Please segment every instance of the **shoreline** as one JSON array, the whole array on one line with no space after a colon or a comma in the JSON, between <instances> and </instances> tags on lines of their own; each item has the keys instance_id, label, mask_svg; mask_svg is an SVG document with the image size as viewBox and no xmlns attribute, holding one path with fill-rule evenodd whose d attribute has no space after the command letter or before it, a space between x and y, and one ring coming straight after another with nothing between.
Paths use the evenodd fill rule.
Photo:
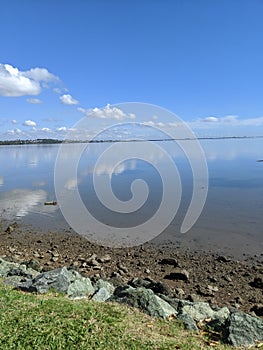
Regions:
<instances>
[{"instance_id":1,"label":"shoreline","mask_svg":"<svg viewBox=\"0 0 263 350\"><path fill-rule=\"evenodd\" d=\"M39 265L40 270L45 271L64 266L73 268L80 272L83 276L107 279L120 284L125 284L130 280L134 278L148 279L165 283L173 295L192 301L206 301L213 305L226 306L250 313L256 310L262 305L262 293L263 273L263 254L255 257L251 256L242 261L212 252L196 251L173 245L158 246L148 243L141 246L129 248L108 248L90 242L81 236L69 231L51 232L45 233L37 231L28 225L24 225L20 223L15 224L2 220L0 224L0 256L11 261L18 262L33 260Z\"/></svg>"}]
</instances>

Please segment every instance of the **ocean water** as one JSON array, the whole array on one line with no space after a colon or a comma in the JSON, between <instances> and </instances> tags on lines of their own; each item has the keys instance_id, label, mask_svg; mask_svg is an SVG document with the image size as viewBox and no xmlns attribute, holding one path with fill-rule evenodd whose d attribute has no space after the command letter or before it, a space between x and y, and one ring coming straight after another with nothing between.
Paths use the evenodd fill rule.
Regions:
<instances>
[{"instance_id":1,"label":"ocean water","mask_svg":"<svg viewBox=\"0 0 263 350\"><path fill-rule=\"evenodd\" d=\"M121 229L137 227L145 227L140 234L150 238L154 244L173 244L196 249L213 250L236 255L247 255L260 254L263 250L263 161L263 138L252 139L214 139L200 140L206 161L208 173L208 190L206 200L193 226L185 234L180 231L192 198L196 179L192 167L198 167L199 157L195 158L195 151L192 147L192 158L182 150L188 147L190 140L181 141L179 146L177 141L158 141L154 146L148 142L127 142L118 144L118 149L109 149L114 143L70 144L64 145L64 150L60 157L64 157L62 162L56 161L61 145L40 145L0 146L0 214L2 219L19 221L44 230L57 230L66 229L70 226L63 216L67 210L61 201L76 201L71 195L76 190L85 208L96 221L114 229ZM174 205L174 216L170 222L164 224L164 229L159 235L151 236L152 226L139 226L155 217L157 223L164 221L167 213L173 210ZM82 222L83 214L76 204L69 209L78 222ZM197 186L203 186L205 192L205 173L200 172L197 181ZM89 231L91 226L86 216L81 229ZM166 203L164 193L165 187L170 196L170 202ZM56 173L62 178L57 178L54 186L54 168L59 165ZM48 201L58 201L58 205L43 205ZM163 199L164 203L162 211L158 212ZM170 169L172 161L177 170Z\"/></svg>"}]
</instances>

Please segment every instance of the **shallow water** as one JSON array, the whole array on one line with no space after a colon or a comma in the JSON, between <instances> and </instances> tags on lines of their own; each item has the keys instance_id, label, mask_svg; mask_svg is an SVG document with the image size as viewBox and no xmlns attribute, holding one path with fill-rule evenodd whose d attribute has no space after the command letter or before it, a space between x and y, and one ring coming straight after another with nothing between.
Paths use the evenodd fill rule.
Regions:
<instances>
[{"instance_id":1,"label":"shallow water","mask_svg":"<svg viewBox=\"0 0 263 350\"><path fill-rule=\"evenodd\" d=\"M67 194L77 188L80 196L87 209L99 222L118 228L134 227L143 223L155 215L160 205L163 193L163 180L158 170L167 171L168 160L158 147L165 150L176 164L182 185L182 196L175 217L162 234L154 239L156 244L174 243L198 249L207 249L220 251L236 255L261 253L263 249L262 215L263 211L263 163L256 161L263 158L263 139L257 139L236 139L200 140L207 162L209 177L208 195L202 213L192 228L186 233L180 233L180 229L190 203L193 190L193 174L189 160L175 141L157 142L158 148L150 149L147 142L126 143L122 146L130 149L141 148L147 155L148 162L135 158L116 164L116 155L110 154L95 165L99 157L112 144L106 143L89 144L86 148L79 144L67 144L67 149L61 182ZM26 145L21 146L0 146L0 209L1 217L8 220L19 220L45 230L67 228L68 224L61 213L59 206L48 206L43 204L47 201L57 200L54 185L54 167L60 145ZM148 184L148 197L144 198L144 190L140 194L133 211L125 213L116 213L107 187L111 175L112 192L121 201L129 201L132 197L131 186L135 179L143 179ZM93 175L99 182L100 190L105 193L104 200L108 201L109 209L98 200L93 184ZM76 178L66 177L75 158L79 158ZM171 177L169 186L175 186L174 193L180 194L180 184ZM183 147L185 143L191 141L182 141Z\"/></svg>"}]
</instances>

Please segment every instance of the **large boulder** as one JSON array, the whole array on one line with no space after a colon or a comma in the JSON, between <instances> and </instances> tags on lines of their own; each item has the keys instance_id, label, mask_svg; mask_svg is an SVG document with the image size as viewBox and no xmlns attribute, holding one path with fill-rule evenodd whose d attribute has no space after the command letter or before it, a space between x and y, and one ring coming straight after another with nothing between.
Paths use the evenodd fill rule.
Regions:
<instances>
[{"instance_id":1,"label":"large boulder","mask_svg":"<svg viewBox=\"0 0 263 350\"><path fill-rule=\"evenodd\" d=\"M34 278L31 281L29 280L17 286L20 289L28 292L45 293L50 290L54 290L58 292L66 293L71 298L79 298L83 297L88 296L94 293L94 289L89 278L85 278L81 276L78 272L72 270L68 270L66 267L64 267L42 273L39 274Z\"/></svg>"},{"instance_id":2,"label":"large boulder","mask_svg":"<svg viewBox=\"0 0 263 350\"><path fill-rule=\"evenodd\" d=\"M156 294L160 294L167 295L171 294L169 287L164 283L162 282L158 282L147 279L134 278L128 282L129 285L135 288L142 287L149 289L150 289Z\"/></svg>"},{"instance_id":3,"label":"large boulder","mask_svg":"<svg viewBox=\"0 0 263 350\"><path fill-rule=\"evenodd\" d=\"M28 267L24 264L17 263L4 260L5 259L0 258L0 276L4 277L13 276L18 276L25 277L28 275L35 277L39 272L35 270L30 267Z\"/></svg>"},{"instance_id":4,"label":"large boulder","mask_svg":"<svg viewBox=\"0 0 263 350\"><path fill-rule=\"evenodd\" d=\"M249 315L242 312L231 313L226 322L223 337L225 342L229 344L237 347L242 346L251 346L255 345L255 341L263 341L263 322L260 318Z\"/></svg>"},{"instance_id":5,"label":"large boulder","mask_svg":"<svg viewBox=\"0 0 263 350\"><path fill-rule=\"evenodd\" d=\"M199 330L197 326L195 321L194 320L190 315L186 314L179 314L177 317L177 319L182 321L184 325L185 329L193 331L199 332Z\"/></svg>"},{"instance_id":6,"label":"large boulder","mask_svg":"<svg viewBox=\"0 0 263 350\"><path fill-rule=\"evenodd\" d=\"M95 284L95 293L92 298L92 300L99 302L102 302L108 300L113 294L115 290L115 287L110 283L101 279L99 279Z\"/></svg>"},{"instance_id":7,"label":"large boulder","mask_svg":"<svg viewBox=\"0 0 263 350\"><path fill-rule=\"evenodd\" d=\"M17 263L7 261L1 258L0 259L0 274L2 277L6 277L9 271L15 268L18 268L19 266L19 264Z\"/></svg>"},{"instance_id":8,"label":"large boulder","mask_svg":"<svg viewBox=\"0 0 263 350\"><path fill-rule=\"evenodd\" d=\"M1 258L0 259L0 276L3 277L6 284L11 285L15 287L19 286L22 283L29 285L32 283L32 278L36 277L39 273L39 272L23 264L7 261Z\"/></svg>"},{"instance_id":9,"label":"large boulder","mask_svg":"<svg viewBox=\"0 0 263 350\"><path fill-rule=\"evenodd\" d=\"M69 284L67 291L67 294L70 298L75 299L84 298L89 296L93 294L94 292L95 291L89 278L81 277L80 277Z\"/></svg>"},{"instance_id":10,"label":"large boulder","mask_svg":"<svg viewBox=\"0 0 263 350\"><path fill-rule=\"evenodd\" d=\"M197 302L193 303L188 301L180 301L178 307L178 313L181 314L186 314L192 317L196 322L202 321L206 319L218 320L223 323L224 323L230 314L229 308L225 307L224 307L218 310L213 310L208 303L202 302Z\"/></svg>"},{"instance_id":11,"label":"large boulder","mask_svg":"<svg viewBox=\"0 0 263 350\"><path fill-rule=\"evenodd\" d=\"M177 313L175 309L169 304L165 301L156 295L154 293L151 289L147 289L143 287L133 288L132 286L127 288L122 288L122 290L116 289L114 294L109 300L127 304L133 307L136 307L140 309L144 312L151 316L156 317L160 317L165 318Z\"/></svg>"},{"instance_id":12,"label":"large boulder","mask_svg":"<svg viewBox=\"0 0 263 350\"><path fill-rule=\"evenodd\" d=\"M101 288L93 295L92 300L95 301L99 302L103 302L109 299L112 295L113 294L110 294L108 290L104 287Z\"/></svg>"},{"instance_id":13,"label":"large boulder","mask_svg":"<svg viewBox=\"0 0 263 350\"><path fill-rule=\"evenodd\" d=\"M18 288L25 291L31 292L42 293L40 294L45 293L52 289L59 292L63 292L66 293L68 289L70 283L68 271L65 266L64 268L60 268L39 274L33 279L31 284L21 284Z\"/></svg>"}]
</instances>

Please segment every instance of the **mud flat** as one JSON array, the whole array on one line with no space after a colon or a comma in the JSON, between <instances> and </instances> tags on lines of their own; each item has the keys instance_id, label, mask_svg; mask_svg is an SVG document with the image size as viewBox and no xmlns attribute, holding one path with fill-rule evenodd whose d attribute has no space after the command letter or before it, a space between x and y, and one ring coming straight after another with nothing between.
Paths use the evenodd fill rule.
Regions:
<instances>
[{"instance_id":1,"label":"mud flat","mask_svg":"<svg viewBox=\"0 0 263 350\"><path fill-rule=\"evenodd\" d=\"M97 245L70 231L44 233L35 231L32 227L12 222L0 221L0 256L14 262L32 261L39 271L46 271L63 266L74 268L86 277L94 276L98 278L108 279L119 284L124 284L133 278L148 279L165 283L173 295L182 298L192 301L206 301L212 304L234 308L250 313L254 313L258 316L263 316L263 254L241 260L237 260L231 257L210 252L204 252L189 250L172 245L157 246L148 243L138 247L128 248L110 248Z\"/></svg>"}]
</instances>

